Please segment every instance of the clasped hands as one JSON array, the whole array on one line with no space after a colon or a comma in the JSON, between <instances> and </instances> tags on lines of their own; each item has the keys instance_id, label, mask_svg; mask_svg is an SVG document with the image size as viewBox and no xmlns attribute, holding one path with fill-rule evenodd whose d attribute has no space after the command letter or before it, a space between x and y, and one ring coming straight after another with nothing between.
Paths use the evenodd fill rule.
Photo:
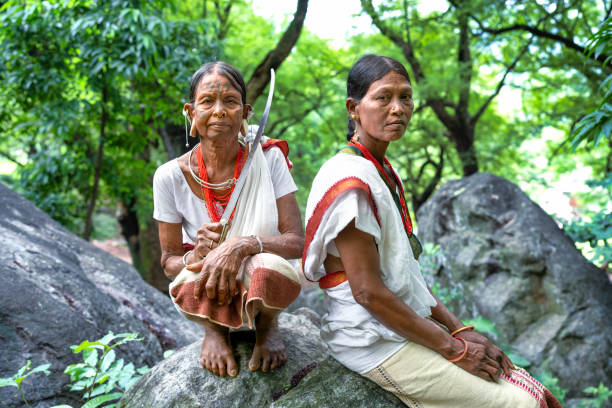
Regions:
<instances>
[{"instance_id":1,"label":"clasped hands","mask_svg":"<svg viewBox=\"0 0 612 408\"><path fill-rule=\"evenodd\" d=\"M216 299L219 306L231 303L232 298L237 294L238 290L236 279L239 269L246 254L241 243L240 237L232 237L219 244L223 226L220 222L204 224L198 231L195 245L193 252L197 261L186 266L188 270L195 272L201 272L200 277L196 282L194 290L194 297L199 298L205 288L208 299Z\"/></svg>"},{"instance_id":2,"label":"clasped hands","mask_svg":"<svg viewBox=\"0 0 612 408\"><path fill-rule=\"evenodd\" d=\"M486 337L474 331L464 331L456 336L461 337L467 342L468 350L466 356L455 364L467 371L488 381L496 382L502 372L509 377L511 376L511 370L515 368L511 361L500 348L494 344Z\"/></svg>"}]
</instances>

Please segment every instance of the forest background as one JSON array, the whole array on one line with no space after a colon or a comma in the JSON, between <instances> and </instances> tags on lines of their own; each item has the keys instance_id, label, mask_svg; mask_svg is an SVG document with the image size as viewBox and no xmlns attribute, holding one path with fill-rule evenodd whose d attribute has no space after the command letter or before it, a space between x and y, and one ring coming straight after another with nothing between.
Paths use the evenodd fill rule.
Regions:
<instances>
[{"instance_id":1,"label":"forest background","mask_svg":"<svg viewBox=\"0 0 612 408\"><path fill-rule=\"evenodd\" d=\"M87 239L107 239L121 233L129 248L133 263L146 280L165 291L168 283L160 268L157 228L152 218L152 176L157 166L185 152L182 107L187 98L190 75L203 63L222 58L240 69L247 83L249 102L255 105L255 124L262 112L270 68L276 69L275 99L265 134L289 141L299 204L303 210L311 182L320 165L345 143L347 113L344 107L347 72L359 56L373 52L402 60L411 74L415 97L415 113L406 135L389 150L389 157L405 182L407 198L415 211L446 181L479 172L492 172L518 184L533 200L550 213L595 264L606 270L612 257L612 70L609 59L612 54L612 1L586 0L441 0L434 2L407 0L344 0L322 6L323 0L248 1L244 0L13 0L0 3L0 180L27 198L72 231ZM307 20L344 24L345 38L327 39L312 31ZM333 17L343 6L353 11L352 21Z\"/></svg>"}]
</instances>

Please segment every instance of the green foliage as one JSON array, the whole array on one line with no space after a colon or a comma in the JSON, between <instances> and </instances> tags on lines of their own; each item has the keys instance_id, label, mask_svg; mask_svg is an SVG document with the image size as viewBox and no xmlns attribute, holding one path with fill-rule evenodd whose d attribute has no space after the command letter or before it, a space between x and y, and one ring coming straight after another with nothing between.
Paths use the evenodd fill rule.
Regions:
<instances>
[{"instance_id":1,"label":"green foliage","mask_svg":"<svg viewBox=\"0 0 612 408\"><path fill-rule=\"evenodd\" d=\"M599 200L594 200L596 205L597 211L585 211L582 217L577 220L564 223L564 230L575 243L588 243L592 251L591 261L600 265L612 259L612 172L601 180L592 180L587 183L593 189L600 188L603 192L603 199ZM590 196L596 195L591 193Z\"/></svg>"},{"instance_id":2,"label":"green foliage","mask_svg":"<svg viewBox=\"0 0 612 408\"><path fill-rule=\"evenodd\" d=\"M19 369L13 376L5 378L0 378L0 388L2 387L13 386L17 388L23 400L27 407L29 407L29 403L25 397L21 388L21 382L28 377L33 374L40 372L44 373L47 377L50 373L49 368L51 364L45 364L29 369L31 364L31 360L27 360L26 364Z\"/></svg>"},{"instance_id":3,"label":"green foliage","mask_svg":"<svg viewBox=\"0 0 612 408\"><path fill-rule=\"evenodd\" d=\"M610 135L612 131L612 73L601 82L600 91L604 93L597 109L583 117L573 129L572 150L575 150L582 142L586 141L590 142L596 147L603 137L610 139ZM590 37L586 49L587 55L597 58L603 55L608 55L603 64L604 67L609 65L612 55L612 17L609 17L601 26L599 30Z\"/></svg>"},{"instance_id":4,"label":"green foliage","mask_svg":"<svg viewBox=\"0 0 612 408\"><path fill-rule=\"evenodd\" d=\"M477 318L467 320L463 320L464 324L469 325L473 325L476 331L492 335L495 337L499 336L499 333L495 327L494 323L485 318L481 316L475 317Z\"/></svg>"},{"instance_id":5,"label":"green foliage","mask_svg":"<svg viewBox=\"0 0 612 408\"><path fill-rule=\"evenodd\" d=\"M0 57L0 125L9 138L0 143L2 151L16 151L28 156L25 165L18 168L21 192L53 217L76 232L81 232L87 208L83 203L92 199L96 164L100 164L101 195L122 202L129 208L136 207L143 220L150 217L150 178L156 164L149 161L150 151L155 148L159 135L155 132L160 126L180 122L178 117L190 74L207 58L218 54L219 48L214 36L215 24L202 19L172 17L174 4L157 0L105 0L96 2L87 0L56 0L47 2L7 1L0 11L0 43L4 51ZM102 150L101 163L97 158L97 150Z\"/></svg>"},{"instance_id":6,"label":"green foliage","mask_svg":"<svg viewBox=\"0 0 612 408\"><path fill-rule=\"evenodd\" d=\"M437 245L428 242L423 244L423 252L419 258L420 267L425 279L430 287L433 294L435 295L451 310L454 301L462 299L463 294L460 285L453 285L450 287L442 287L439 282L435 282L435 278L444 260L445 255L438 245Z\"/></svg>"},{"instance_id":7,"label":"green foliage","mask_svg":"<svg viewBox=\"0 0 612 408\"><path fill-rule=\"evenodd\" d=\"M577 221L567 223L564 227L564 229L574 242L583 243L588 243L593 250L593 254L591 261L601 265L604 261L612 259L612 212L606 213L598 213L590 214L590 219L581 219Z\"/></svg>"},{"instance_id":8,"label":"green foliage","mask_svg":"<svg viewBox=\"0 0 612 408\"><path fill-rule=\"evenodd\" d=\"M84 407L96 407L106 402L117 399L150 368L146 366L136 369L133 363L127 363L121 358L117 359L115 348L128 342L143 340L135 333L113 334L110 330L109 333L100 339L92 342L87 340L78 345L70 346L74 353L82 353L83 362L67 366L63 373L70 375L70 391L83 391L83 398L88 400Z\"/></svg>"},{"instance_id":9,"label":"green foliage","mask_svg":"<svg viewBox=\"0 0 612 408\"><path fill-rule=\"evenodd\" d=\"M557 399L562 405L565 405L565 397L568 391L567 389L561 387L558 383L559 379L555 377L548 371L544 370L536 375L535 378L545 386Z\"/></svg>"},{"instance_id":10,"label":"green foliage","mask_svg":"<svg viewBox=\"0 0 612 408\"><path fill-rule=\"evenodd\" d=\"M515 365L521 367L526 368L530 366L531 362L521 355L513 348L507 345L503 344L499 346Z\"/></svg>"},{"instance_id":11,"label":"green foliage","mask_svg":"<svg viewBox=\"0 0 612 408\"><path fill-rule=\"evenodd\" d=\"M583 393L593 395L593 398L587 401L582 401L580 404L580 408L603 408L605 403L612 397L612 391L606 386L601 382L598 387L594 387L590 386L583 390Z\"/></svg>"}]
</instances>

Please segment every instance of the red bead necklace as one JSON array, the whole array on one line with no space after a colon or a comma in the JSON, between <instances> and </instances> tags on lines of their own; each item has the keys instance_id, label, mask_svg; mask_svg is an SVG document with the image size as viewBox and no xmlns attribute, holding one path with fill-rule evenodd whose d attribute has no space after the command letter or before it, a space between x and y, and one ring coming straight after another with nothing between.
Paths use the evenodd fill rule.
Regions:
<instances>
[{"instance_id":1,"label":"red bead necklace","mask_svg":"<svg viewBox=\"0 0 612 408\"><path fill-rule=\"evenodd\" d=\"M203 186L201 186L206 208L210 219L213 222L219 222L234 189L235 185L234 183L232 186L219 192L215 189L211 189ZM233 178L237 180L239 176L248 155L243 154L242 146L240 144L236 158ZM205 164L204 164L200 145L197 148L197 158L199 174L200 179L208 184L208 177ZM232 213L229 219L233 218L234 213Z\"/></svg>"},{"instance_id":2,"label":"red bead necklace","mask_svg":"<svg viewBox=\"0 0 612 408\"><path fill-rule=\"evenodd\" d=\"M411 220L405 199L405 194L402 185L389 161L384 157L384 163L391 169L391 173L395 181L395 183L398 187L401 194L398 194L401 208L400 214L403 222L406 233L410 236L413 229ZM395 194L393 190L391 181L381 165L374 157L364 145L358 142L350 141L349 144L357 148L361 151L363 157L372 162L387 185L392 193Z\"/></svg>"}]
</instances>

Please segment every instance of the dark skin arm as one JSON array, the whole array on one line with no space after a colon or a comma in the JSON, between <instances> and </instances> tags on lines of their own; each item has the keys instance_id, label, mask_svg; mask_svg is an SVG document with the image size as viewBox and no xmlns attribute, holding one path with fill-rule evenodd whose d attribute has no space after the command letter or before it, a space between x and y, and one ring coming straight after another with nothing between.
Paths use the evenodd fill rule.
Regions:
<instances>
[{"instance_id":1,"label":"dark skin arm","mask_svg":"<svg viewBox=\"0 0 612 408\"><path fill-rule=\"evenodd\" d=\"M338 235L335 242L355 300L364 307L378 320L403 337L438 352L447 359L452 359L460 356L464 351L464 343L450 336L448 332L429 319L423 318L418 315L398 297L386 287L382 281L379 266L378 252L372 236L356 228L353 221ZM481 344L465 339L468 343L468 351L465 357L456 364L463 369L488 381L496 381L501 370L499 363L487 356L485 347ZM449 318L450 311L445 308L439 308L440 301L432 310L438 308L435 314L442 319L450 323L458 319Z\"/></svg>"},{"instance_id":2,"label":"dark skin arm","mask_svg":"<svg viewBox=\"0 0 612 408\"><path fill-rule=\"evenodd\" d=\"M194 296L200 297L204 289L209 299L217 299L219 306L228 303L237 292L236 277L243 259L248 256L259 253L259 244L255 238L249 236L228 238L224 243L218 244L221 230L221 223L206 224L199 230L194 251L186 259L189 271L202 271L201 278L195 288ZM304 235L299 208L294 194L288 194L276 200L278 212L278 226L281 236L265 237L259 237L262 242L264 252L273 253L287 259L300 258L304 243ZM169 237L163 235L160 222L160 241L162 245L162 263L167 275L175 277L184 266L182 259L183 254L180 231L180 224L174 224L179 226L173 242L162 240ZM208 247L213 240L212 249Z\"/></svg>"},{"instance_id":3,"label":"dark skin arm","mask_svg":"<svg viewBox=\"0 0 612 408\"><path fill-rule=\"evenodd\" d=\"M457 335L468 341L484 345L487 356L498 362L505 375L511 376L511 369L515 368L510 359L494 344L486 337L479 333L471 330L466 330ZM452 332L465 326L432 292L430 288L430 292L438 304L431 308L431 317L445 326Z\"/></svg>"}]
</instances>

